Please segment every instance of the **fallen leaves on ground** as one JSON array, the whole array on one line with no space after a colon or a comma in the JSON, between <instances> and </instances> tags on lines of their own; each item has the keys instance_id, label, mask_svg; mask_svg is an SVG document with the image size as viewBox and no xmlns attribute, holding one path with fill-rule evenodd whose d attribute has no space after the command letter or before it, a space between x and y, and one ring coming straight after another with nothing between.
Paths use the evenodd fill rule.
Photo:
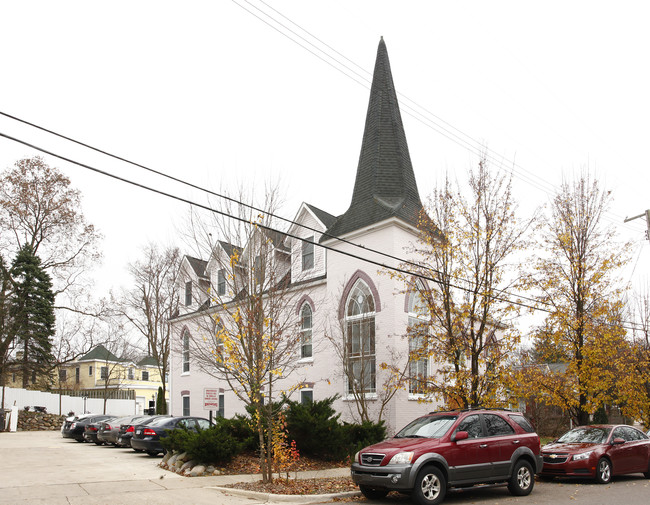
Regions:
<instances>
[{"instance_id":1,"label":"fallen leaves on ground","mask_svg":"<svg viewBox=\"0 0 650 505\"><path fill-rule=\"evenodd\" d=\"M217 468L223 475L256 474L261 473L259 463L259 456L252 454L240 454L227 464ZM321 470L332 468L340 468L349 466L349 462L341 462L325 461L301 456L299 461L291 468L290 476L300 471Z\"/></svg>"},{"instance_id":2,"label":"fallen leaves on ground","mask_svg":"<svg viewBox=\"0 0 650 505\"><path fill-rule=\"evenodd\" d=\"M339 478L327 478L288 480L281 478L265 483L261 481L251 482L243 482L226 486L241 489L265 493L295 495L302 495L323 494L340 493L350 491L358 491L358 488L349 477L343 477Z\"/></svg>"}]
</instances>

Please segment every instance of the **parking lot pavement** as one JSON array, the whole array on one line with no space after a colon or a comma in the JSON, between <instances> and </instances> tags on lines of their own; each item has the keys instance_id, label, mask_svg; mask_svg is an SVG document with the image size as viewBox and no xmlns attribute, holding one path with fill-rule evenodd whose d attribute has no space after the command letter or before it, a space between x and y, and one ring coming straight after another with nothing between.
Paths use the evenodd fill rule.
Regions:
<instances>
[{"instance_id":1,"label":"parking lot pavement","mask_svg":"<svg viewBox=\"0 0 650 505\"><path fill-rule=\"evenodd\" d=\"M255 479L255 476L185 478L157 467L160 459L136 453L131 450L78 442L62 438L60 432L0 432L0 504L23 505L51 505L150 504L162 505L184 503L190 503L198 505L220 503L225 505L247 503L252 505L266 501L225 494L209 487L246 479Z\"/></svg>"}]
</instances>

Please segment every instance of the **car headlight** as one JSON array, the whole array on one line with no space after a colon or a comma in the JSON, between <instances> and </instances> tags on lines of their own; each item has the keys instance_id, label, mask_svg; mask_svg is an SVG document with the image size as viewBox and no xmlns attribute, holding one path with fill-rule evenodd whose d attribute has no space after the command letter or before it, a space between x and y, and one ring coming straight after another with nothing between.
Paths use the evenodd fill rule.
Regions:
<instances>
[{"instance_id":1,"label":"car headlight","mask_svg":"<svg viewBox=\"0 0 650 505\"><path fill-rule=\"evenodd\" d=\"M414 453L412 452L400 452L393 456L387 465L397 465L410 464L412 460Z\"/></svg>"},{"instance_id":2,"label":"car headlight","mask_svg":"<svg viewBox=\"0 0 650 505\"><path fill-rule=\"evenodd\" d=\"M354 456L354 461L358 463L360 462L359 456L360 452L359 450Z\"/></svg>"},{"instance_id":3,"label":"car headlight","mask_svg":"<svg viewBox=\"0 0 650 505\"><path fill-rule=\"evenodd\" d=\"M574 455L573 456L573 461L579 461L584 460L589 458L593 451L589 451L587 452L582 453Z\"/></svg>"}]
</instances>

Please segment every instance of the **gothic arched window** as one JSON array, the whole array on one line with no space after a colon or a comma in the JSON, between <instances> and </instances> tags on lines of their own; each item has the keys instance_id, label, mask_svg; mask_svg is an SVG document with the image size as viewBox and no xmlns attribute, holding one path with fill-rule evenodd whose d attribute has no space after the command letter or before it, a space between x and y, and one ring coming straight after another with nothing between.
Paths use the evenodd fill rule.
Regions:
<instances>
[{"instance_id":1,"label":"gothic arched window","mask_svg":"<svg viewBox=\"0 0 650 505\"><path fill-rule=\"evenodd\" d=\"M345 322L346 342L347 394L376 393L375 344L375 300L367 284L361 280L357 280L346 301Z\"/></svg>"},{"instance_id":2,"label":"gothic arched window","mask_svg":"<svg viewBox=\"0 0 650 505\"><path fill-rule=\"evenodd\" d=\"M309 303L305 303L301 310L301 358L308 358L312 357L312 310Z\"/></svg>"}]
</instances>

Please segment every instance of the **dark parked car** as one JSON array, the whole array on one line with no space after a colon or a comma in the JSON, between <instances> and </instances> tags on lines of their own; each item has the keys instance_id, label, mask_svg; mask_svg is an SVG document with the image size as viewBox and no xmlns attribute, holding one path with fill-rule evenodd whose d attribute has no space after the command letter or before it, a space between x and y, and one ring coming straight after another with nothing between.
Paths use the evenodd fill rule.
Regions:
<instances>
[{"instance_id":1,"label":"dark parked car","mask_svg":"<svg viewBox=\"0 0 650 505\"><path fill-rule=\"evenodd\" d=\"M144 451L153 456L164 451L160 439L166 437L169 431L176 429L183 428L193 431L200 429L206 429L210 427L210 421L204 418L192 417L163 417L154 420L148 424L144 425L137 425L131 440L132 449Z\"/></svg>"},{"instance_id":2,"label":"dark parked car","mask_svg":"<svg viewBox=\"0 0 650 505\"><path fill-rule=\"evenodd\" d=\"M129 423L146 419L148 416L139 415L135 416L131 415L112 419L99 422L99 425L97 433L97 439L103 443L117 446L117 441L119 433L120 427L123 424Z\"/></svg>"},{"instance_id":3,"label":"dark parked car","mask_svg":"<svg viewBox=\"0 0 650 505\"><path fill-rule=\"evenodd\" d=\"M73 422L79 421L97 414L82 414L80 415L73 415L66 417L62 425L61 430L62 436L65 438L71 438L69 435L70 428Z\"/></svg>"},{"instance_id":4,"label":"dark parked car","mask_svg":"<svg viewBox=\"0 0 650 505\"><path fill-rule=\"evenodd\" d=\"M578 427L566 433L554 442L543 447L542 454L544 461L541 477L580 477L594 478L597 482L605 484L611 481L612 476L633 473L643 473L646 478L650 478L650 438L643 432L631 426L623 425L591 425Z\"/></svg>"},{"instance_id":5,"label":"dark parked car","mask_svg":"<svg viewBox=\"0 0 650 505\"><path fill-rule=\"evenodd\" d=\"M539 438L530 424L521 413L502 410L472 410L437 412L416 419L390 439L363 449L356 454L351 467L352 479L368 499L381 499L393 490L411 494L412 499L423 505L436 505L443 501L448 487L463 487L477 484L507 482L510 493L520 496L528 495L534 487L534 475L542 469Z\"/></svg>"},{"instance_id":6,"label":"dark parked car","mask_svg":"<svg viewBox=\"0 0 650 505\"><path fill-rule=\"evenodd\" d=\"M68 438L72 438L80 442L84 442L84 435L85 427L90 424L109 418L114 417L109 415L93 415L78 416L80 418L65 422L62 432L63 437Z\"/></svg>"},{"instance_id":7,"label":"dark parked car","mask_svg":"<svg viewBox=\"0 0 650 505\"><path fill-rule=\"evenodd\" d=\"M83 437L86 442L94 443L97 445L103 445L103 441L98 440L98 433L100 422L110 421L115 418L115 416L111 416L106 419L101 420L90 423L85 426L83 434Z\"/></svg>"},{"instance_id":8,"label":"dark parked car","mask_svg":"<svg viewBox=\"0 0 650 505\"><path fill-rule=\"evenodd\" d=\"M169 416L142 416L133 420L128 421L120 425L119 431L117 439L117 445L120 447L131 448L131 439L132 439L136 424L147 424L160 417L171 417ZM141 452L139 449L137 452Z\"/></svg>"}]
</instances>

